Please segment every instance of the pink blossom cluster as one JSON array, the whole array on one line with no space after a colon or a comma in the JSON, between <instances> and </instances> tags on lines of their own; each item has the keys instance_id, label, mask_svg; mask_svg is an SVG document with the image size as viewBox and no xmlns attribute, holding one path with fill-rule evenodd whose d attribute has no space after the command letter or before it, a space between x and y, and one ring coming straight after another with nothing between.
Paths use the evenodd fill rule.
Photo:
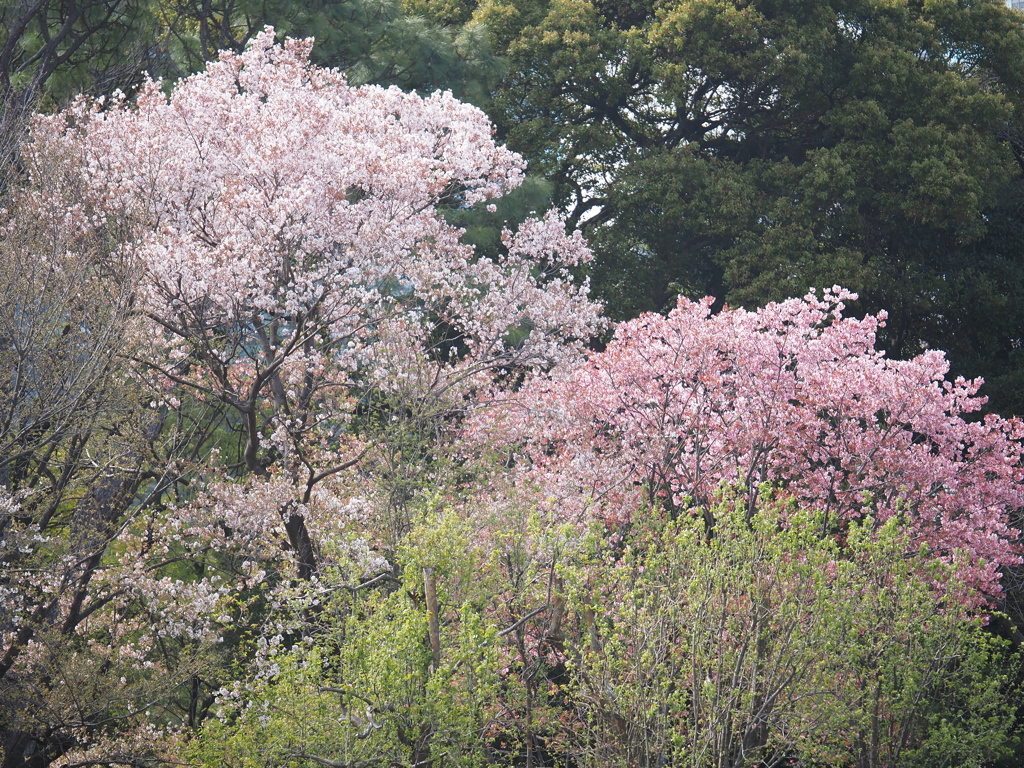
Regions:
<instances>
[{"instance_id":1,"label":"pink blossom cluster","mask_svg":"<svg viewBox=\"0 0 1024 768\"><path fill-rule=\"evenodd\" d=\"M568 520L595 516L626 521L638 508L655 501L681 509L708 509L721 485L739 486L754 507L762 484L774 484L802 505L827 513L828 529L841 530L843 522L869 514L881 520L904 515L919 545L926 545L933 554L958 563L969 582L989 595L999 592L1000 567L1021 562L1010 517L1024 505L1021 460L1024 424L992 415L971 419L985 401L976 394L981 381L945 380L949 368L942 352L930 351L906 361L889 360L876 347L876 332L885 315L856 318L842 315L851 294L835 287L821 299L813 294L751 311L728 309L712 315L710 298L696 303L683 298L667 317L650 314L619 326L609 347L580 366L535 380L502 409L488 413L473 427L477 434L501 435L521 445L520 472L541 488L544 504Z\"/></svg>"}]
</instances>

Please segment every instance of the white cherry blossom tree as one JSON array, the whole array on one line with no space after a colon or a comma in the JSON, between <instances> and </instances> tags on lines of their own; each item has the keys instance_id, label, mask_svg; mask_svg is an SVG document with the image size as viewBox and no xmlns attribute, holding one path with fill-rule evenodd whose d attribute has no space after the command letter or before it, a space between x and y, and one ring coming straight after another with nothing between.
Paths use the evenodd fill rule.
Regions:
<instances>
[{"instance_id":1,"label":"white cherry blossom tree","mask_svg":"<svg viewBox=\"0 0 1024 768\"><path fill-rule=\"evenodd\" d=\"M166 95L160 82L148 82L135 101L80 101L72 110L35 123L36 152L54 143L78 147L97 225L113 218L133 224L122 252L142 266L137 308L149 318L146 362L154 384L229 408L245 437L239 462L249 474L284 476L296 486L295 504L306 504L316 483L361 461L370 446L351 425L354 415L385 399L391 413L452 419L473 390L490 385L496 375L546 367L577 353L599 325L599 309L570 271L591 258L579 233L568 234L556 213L526 221L516 232L505 231L500 258L480 257L443 218L443 209L480 204L520 185L524 161L493 141L485 114L441 91L427 97L374 86L350 87L341 73L309 65L311 40L276 43L269 27L240 55L225 53L205 71L180 82ZM306 576L316 568L312 544L298 507L285 511L289 538Z\"/></svg>"}]
</instances>

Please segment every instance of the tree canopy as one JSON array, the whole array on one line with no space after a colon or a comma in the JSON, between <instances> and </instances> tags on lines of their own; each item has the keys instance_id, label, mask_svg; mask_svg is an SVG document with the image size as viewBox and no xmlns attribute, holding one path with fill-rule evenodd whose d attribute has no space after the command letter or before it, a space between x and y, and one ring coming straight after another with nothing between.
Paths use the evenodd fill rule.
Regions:
<instances>
[{"instance_id":1,"label":"tree canopy","mask_svg":"<svg viewBox=\"0 0 1024 768\"><path fill-rule=\"evenodd\" d=\"M980 408L976 383L944 380L949 368L941 353L932 351L906 361L888 360L876 347L876 334L887 318L870 316L860 320L842 316L850 293L837 290L769 305L755 312L725 310L712 316L709 299L699 304L683 299L667 317L651 313L619 326L607 348L580 367L534 381L503 408L488 411L479 428L525 446L524 472L550 496L543 506L558 518L575 521L591 518L627 521L646 504L658 503L673 511L704 514L711 533L716 523L708 511L723 484L738 487L754 513L763 484L776 485L803 507L824 513L823 530L841 530L852 520L871 513L881 520L904 516L914 549L926 546L932 555L957 563L962 579L994 597L1000 591L998 566L1018 563L1011 517L1022 506L1020 423L991 415L981 424L963 419Z\"/></svg>"},{"instance_id":2,"label":"tree canopy","mask_svg":"<svg viewBox=\"0 0 1024 768\"><path fill-rule=\"evenodd\" d=\"M663 766L1018 766L1024 742L1024 636L1014 627L1024 472L1024 423L988 412L975 373L988 374L1000 408L1020 402L1021 355L1022 21L993 2L874 0L629 1L163 0L19 1L3 7L4 174L0 191L0 768L128 767ZM591 279L613 318L590 296Z\"/></svg>"},{"instance_id":3,"label":"tree canopy","mask_svg":"<svg viewBox=\"0 0 1024 768\"><path fill-rule=\"evenodd\" d=\"M837 283L859 292L861 311L890 311L883 342L894 355L911 355L925 348L958 348L1000 308L998 295L987 296L974 254L980 242L1000 237L998 218L1024 159L1016 123L1024 102L1024 34L1020 17L996 2L877 2L873 0L730 2L607 3L570 0L510 4L497 0L479 4L473 17L485 22L512 67L496 93L492 114L508 142L554 183L554 198L584 230L596 251L595 288L615 318L628 319L643 310L668 310L678 293L752 307ZM1009 242L1001 251L999 292L1011 290L1020 266ZM1017 324L1001 331L1008 342L1020 336Z\"/></svg>"},{"instance_id":4,"label":"tree canopy","mask_svg":"<svg viewBox=\"0 0 1024 768\"><path fill-rule=\"evenodd\" d=\"M508 386L516 377L575 356L601 324L599 309L570 271L591 258L584 241L553 212L503 232L500 256L479 255L441 215L443 205L469 206L499 197L523 181L521 158L493 142L484 113L441 92L425 98L393 88L349 86L341 72L311 66L309 40L275 45L273 30L265 30L240 54L227 53L165 95L157 81L145 83L134 101L81 100L65 112L36 120L24 154L34 183L15 196L22 204L5 225L26 242L8 256L39 260L10 307L12 400L0 438L17 447L5 460L4 541L3 684L8 742L5 765L46 764L70 751L87 760L91 743L103 742L109 758L123 748L105 743L107 716L125 721L118 734L144 753L145 722L131 707L164 676L171 687L203 666L195 655L219 641L217 628L288 550L298 578L306 582L386 566L410 529L408 505L423 489L402 486L403 473L422 484L442 466L451 434L475 391ZM130 372L149 437L87 480L90 455L60 475L63 451L83 450L86 438L64 424L98 397L110 408L106 378L112 357ZM132 349L84 349L85 364L72 360L79 344L108 337L52 274L73 279L85 262L130 305ZM88 712L76 717L66 700L88 696L62 668L101 665L106 644L121 642L135 649L116 667L123 673ZM379 494L370 529L332 538L360 478ZM192 721L213 680L189 693ZM70 518L60 512L66 493L84 493ZM54 354L80 376L67 383ZM79 637L94 644L64 658ZM51 183L55 168L68 173L64 184ZM36 340L17 327L27 315ZM95 246L79 253L73 236ZM66 236L54 244L44 239L53 230ZM289 589L279 574L267 587ZM129 440L122 426L114 444Z\"/></svg>"}]
</instances>

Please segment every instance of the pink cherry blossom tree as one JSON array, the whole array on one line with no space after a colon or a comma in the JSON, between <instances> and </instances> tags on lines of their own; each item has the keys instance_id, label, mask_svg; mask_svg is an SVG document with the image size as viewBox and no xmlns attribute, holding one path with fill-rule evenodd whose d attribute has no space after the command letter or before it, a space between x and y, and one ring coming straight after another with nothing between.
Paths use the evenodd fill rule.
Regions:
<instances>
[{"instance_id":1,"label":"pink cherry blossom tree","mask_svg":"<svg viewBox=\"0 0 1024 768\"><path fill-rule=\"evenodd\" d=\"M1000 567L1021 562L1011 519L1024 503L1021 457L1024 424L992 415L973 417L985 400L976 394L981 381L945 380L948 366L942 352L930 351L906 361L889 360L875 346L875 334L885 315L855 318L842 315L851 294L835 287L822 298L811 295L751 311L728 309L712 315L710 300L695 303L682 298L669 316L647 315L619 326L609 347L577 368L538 378L502 410L488 412L474 427L479 435L495 428L521 446L520 472L542 488L542 504L562 519L577 520L595 516L623 522L651 502L705 514L709 528L714 525L711 501L721 485L739 486L753 515L764 483L772 484L807 508L825 512L824 533L841 533L845 522L871 513L880 521L904 515L913 534L913 545L957 564L966 581L991 597L999 592Z\"/></svg>"}]
</instances>

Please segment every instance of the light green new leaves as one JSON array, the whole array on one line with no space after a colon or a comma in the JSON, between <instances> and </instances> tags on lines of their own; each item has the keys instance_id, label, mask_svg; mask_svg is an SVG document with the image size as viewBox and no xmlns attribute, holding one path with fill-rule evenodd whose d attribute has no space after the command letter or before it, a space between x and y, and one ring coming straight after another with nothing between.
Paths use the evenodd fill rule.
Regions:
<instances>
[{"instance_id":1,"label":"light green new leaves","mask_svg":"<svg viewBox=\"0 0 1024 768\"><path fill-rule=\"evenodd\" d=\"M304 766L325 760L347 765L375 764L411 765L435 758L450 766L474 766L484 764L485 737L499 681L495 631L483 618L481 594L474 588L476 553L464 521L449 513L442 512L415 525L398 556L403 578L381 581L375 588L337 587L312 616L306 638L286 638L261 672L237 683L238 697L222 690L221 719L209 721L192 747L191 758L207 766ZM429 616L424 597L423 568L431 568L436 583L440 618L441 661L434 665L428 638Z\"/></svg>"},{"instance_id":2,"label":"light green new leaves","mask_svg":"<svg viewBox=\"0 0 1024 768\"><path fill-rule=\"evenodd\" d=\"M579 746L589 765L653 764L740 766L795 755L824 764L927 765L940 754L956 765L971 765L998 756L1013 744L1013 712L1005 697L1005 679L992 674L999 664L1020 662L946 604L945 595L959 588L948 568L922 558L907 558L905 536L898 521L853 525L842 547L822 533L823 518L776 502L767 503L747 524L747 509L725 498L709 534L700 518L677 520L647 519L618 556L604 544L596 561L570 570L576 599L598 613L589 637L581 639L575 654L579 704L588 714L588 729Z\"/></svg>"}]
</instances>

